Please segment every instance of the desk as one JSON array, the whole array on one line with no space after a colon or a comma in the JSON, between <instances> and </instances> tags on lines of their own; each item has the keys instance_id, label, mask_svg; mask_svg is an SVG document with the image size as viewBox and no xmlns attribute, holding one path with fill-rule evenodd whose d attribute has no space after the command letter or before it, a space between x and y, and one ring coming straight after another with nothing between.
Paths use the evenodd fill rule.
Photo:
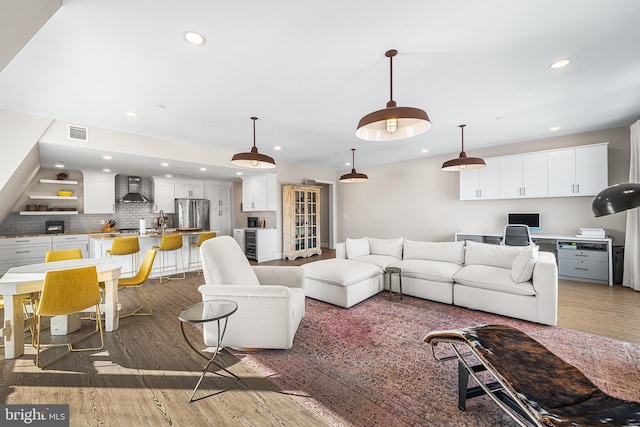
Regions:
<instances>
[{"instance_id":1,"label":"desk","mask_svg":"<svg viewBox=\"0 0 640 427\"><path fill-rule=\"evenodd\" d=\"M539 244L552 244L554 247L553 251L556 255L556 260L558 264L558 277L562 279L597 283L613 285L613 260L612 239L607 238L580 237L573 235L554 235L531 233L532 242ZM504 233L476 233L456 232L455 241L469 240L495 244L500 244Z\"/></svg>"},{"instance_id":2,"label":"desk","mask_svg":"<svg viewBox=\"0 0 640 427\"><path fill-rule=\"evenodd\" d=\"M4 312L4 321L2 328L5 346L5 359L14 359L24 354L24 318L22 308L21 295L41 291L46 272L50 270L67 269L95 265L98 273L98 280L105 283L105 300L104 304L105 324L106 331L113 331L118 329L118 280L121 270L120 265L108 259L89 259L69 260L28 265L10 268L0 280L0 292L3 296L5 305Z\"/></svg>"}]
</instances>

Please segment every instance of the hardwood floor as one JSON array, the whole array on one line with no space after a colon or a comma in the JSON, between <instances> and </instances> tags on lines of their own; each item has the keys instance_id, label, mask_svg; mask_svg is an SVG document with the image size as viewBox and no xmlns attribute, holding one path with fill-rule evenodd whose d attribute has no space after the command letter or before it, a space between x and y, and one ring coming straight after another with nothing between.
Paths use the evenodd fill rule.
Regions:
<instances>
[{"instance_id":1,"label":"hardwood floor","mask_svg":"<svg viewBox=\"0 0 640 427\"><path fill-rule=\"evenodd\" d=\"M197 289L203 278L191 272L186 280L174 280L161 284L155 278L144 285L154 310L153 316L121 318L119 331L105 334L105 349L98 352L73 353L43 372L34 366L35 350L28 345L25 357L7 361L0 355L0 402L6 404L70 404L71 426L196 426L200 425L241 426L320 426L326 424L289 396L280 392L267 380L259 377L231 355L223 353L220 360L230 370L242 378L242 382L208 375L196 396L205 398L190 404L188 399L205 362L184 343L177 315L180 309L200 299ZM640 293L626 288L567 281L561 281L559 295L559 326L640 344ZM265 265L297 265L336 255L333 251L323 250L323 255L289 262L284 260L260 264ZM132 306L132 290L120 292L121 301L125 309ZM193 328L186 328L193 343L202 343L200 334Z\"/></svg>"}]
</instances>

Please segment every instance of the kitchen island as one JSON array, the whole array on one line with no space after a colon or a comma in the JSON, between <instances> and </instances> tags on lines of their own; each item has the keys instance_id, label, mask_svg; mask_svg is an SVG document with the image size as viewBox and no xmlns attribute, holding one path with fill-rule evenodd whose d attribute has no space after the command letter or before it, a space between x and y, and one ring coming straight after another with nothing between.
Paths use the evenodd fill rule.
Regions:
<instances>
[{"instance_id":1,"label":"kitchen island","mask_svg":"<svg viewBox=\"0 0 640 427\"><path fill-rule=\"evenodd\" d=\"M193 261L198 259L197 251L200 249L193 247L189 243L198 241L198 237L203 231L178 231L175 229L167 229L164 234L178 234L182 235L183 243L183 260L177 259L180 256L180 251L174 251L158 253L155 258L151 274L151 277L160 277L160 256L164 257L164 266L175 265L177 260L178 273L192 271L196 271L200 267L194 266L189 267L188 262L189 258ZM106 251L110 249L113 243L114 238L119 237L138 237L140 249L139 258L141 261L146 252L154 246L159 246L163 233L159 231L152 231L144 234L134 233L128 233L110 232L90 234L90 256L94 258L107 258ZM131 256L114 256L113 260L122 265L122 277L134 276L137 271L138 267L133 265L133 261ZM165 268L163 276L172 275L174 270Z\"/></svg>"}]
</instances>

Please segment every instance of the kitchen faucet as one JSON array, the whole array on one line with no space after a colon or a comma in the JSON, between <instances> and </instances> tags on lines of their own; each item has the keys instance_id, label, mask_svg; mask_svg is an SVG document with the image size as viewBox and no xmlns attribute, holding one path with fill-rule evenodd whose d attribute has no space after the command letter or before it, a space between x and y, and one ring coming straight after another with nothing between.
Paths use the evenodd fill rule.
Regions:
<instances>
[{"instance_id":1,"label":"kitchen faucet","mask_svg":"<svg viewBox=\"0 0 640 427\"><path fill-rule=\"evenodd\" d=\"M165 233L165 227L166 229L165 217L164 212L161 208L160 213L159 224L160 224L163 236Z\"/></svg>"}]
</instances>

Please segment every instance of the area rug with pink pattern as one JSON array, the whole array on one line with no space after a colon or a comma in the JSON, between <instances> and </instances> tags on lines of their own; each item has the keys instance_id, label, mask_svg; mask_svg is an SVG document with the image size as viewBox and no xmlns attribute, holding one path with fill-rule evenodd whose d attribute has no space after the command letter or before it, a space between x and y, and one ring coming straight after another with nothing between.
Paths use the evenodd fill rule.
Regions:
<instances>
[{"instance_id":1,"label":"area rug with pink pattern","mask_svg":"<svg viewBox=\"0 0 640 427\"><path fill-rule=\"evenodd\" d=\"M406 296L401 301L396 295L391 302L385 292L347 309L307 298L306 313L296 335L293 348L289 350L265 350L233 353L259 374L267 377L284 392L292 396L332 426L507 426L516 424L486 396L468 400L465 412L457 408L457 362L438 363L432 357L430 347L422 341L429 331L461 328L483 324L501 324L516 327L541 343L554 353L580 370L604 392L620 399L640 401L640 346L584 333L532 323Z\"/></svg>"}]
</instances>

